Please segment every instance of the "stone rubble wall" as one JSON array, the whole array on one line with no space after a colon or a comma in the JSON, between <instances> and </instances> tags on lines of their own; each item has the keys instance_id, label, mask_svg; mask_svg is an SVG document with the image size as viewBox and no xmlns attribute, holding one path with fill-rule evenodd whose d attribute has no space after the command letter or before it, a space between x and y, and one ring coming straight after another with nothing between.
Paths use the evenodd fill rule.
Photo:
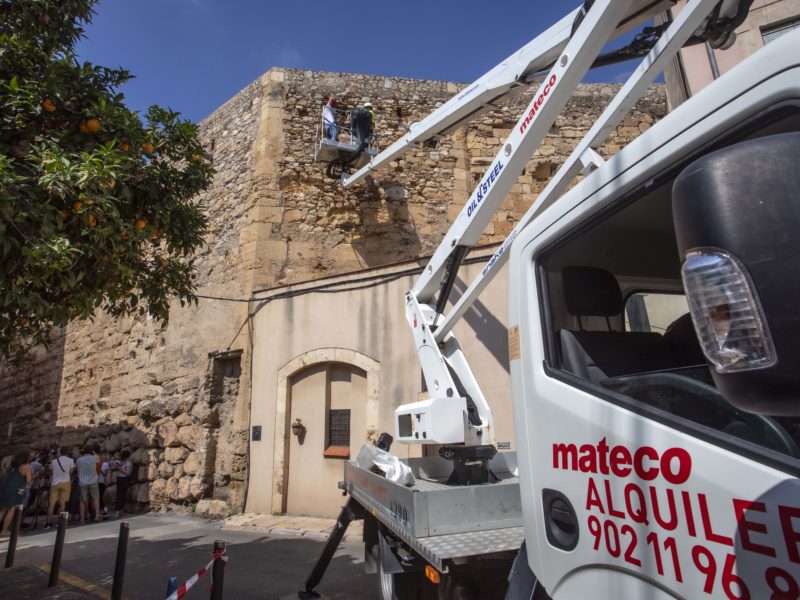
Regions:
<instances>
[{"instance_id":1,"label":"stone rubble wall","mask_svg":"<svg viewBox=\"0 0 800 600\"><path fill-rule=\"evenodd\" d=\"M372 100L378 111L378 135L384 147L458 91L463 85L389 77L273 69L235 96L201 123L201 136L219 174L202 199L211 222L206 246L198 257L198 305L186 308L173 307L169 326L162 330L146 319L113 319L100 313L91 321L70 324L64 333L55 334L52 348L21 369L0 369L0 457L22 445L41 447L48 443L98 442L108 451L130 448L142 472L132 497L144 507L212 501L234 513L243 509L248 470L250 340L248 325L249 304L219 298L248 299L253 291L414 259L431 254L481 178L529 100L529 93L438 142L435 148L416 148L348 191L324 175L325 165L313 160L324 97L332 94L348 109ZM605 106L619 86L587 84L578 90L488 226L480 244L500 243ZM600 149L607 156L645 130L666 113L664 88L655 85Z\"/></svg>"},{"instance_id":2,"label":"stone rubble wall","mask_svg":"<svg viewBox=\"0 0 800 600\"><path fill-rule=\"evenodd\" d=\"M72 323L43 358L20 369L0 369L0 423L14 423L13 435L6 436L5 426L0 433L0 457L23 445L39 449L50 444L81 445L85 442L99 442L104 451L132 450L142 484L132 486L131 498L144 506L191 502L208 495L237 506L243 505L246 469L236 468L223 486L212 487L215 471L231 471L230 465L246 463L246 442L241 435L247 428L246 404L243 417L226 406L224 415L211 393L215 359L209 354L243 346L236 333L247 320L247 304L203 299L196 306L172 308L169 326L163 330L147 318L114 319L100 312L90 321ZM256 80L201 123L201 136L218 172L211 188L203 194L202 202L211 220L206 245L198 254L197 290L202 295L242 298L250 295L241 253L240 233L247 229L252 193L252 148L258 128L261 86ZM208 441L219 438L218 451L209 457Z\"/></svg>"},{"instance_id":3,"label":"stone rubble wall","mask_svg":"<svg viewBox=\"0 0 800 600\"><path fill-rule=\"evenodd\" d=\"M20 446L32 440L44 443L50 440L56 425L58 410L57 400L61 384L64 356L63 351L65 332L60 329L51 334L51 349L37 348L28 364L17 367L0 367L0 470L4 467L5 463Z\"/></svg>"},{"instance_id":4,"label":"stone rubble wall","mask_svg":"<svg viewBox=\"0 0 800 600\"><path fill-rule=\"evenodd\" d=\"M341 107L353 108L370 99L378 111L378 135L384 147L405 133L411 123L420 120L464 87L451 83L304 71L278 71L270 82L271 96L281 93L285 123L277 141L283 145L272 180L277 210L268 235L276 264L283 260L277 273L262 282L267 286L292 283L431 255L485 172L531 98L532 91L438 142L436 149L415 148L361 184L347 190L325 178L324 165L313 160L324 97L335 94ZM500 243L587 130L620 86L584 85L577 91L495 216L479 243L484 244ZM605 143L600 153L607 157L644 131L667 112L663 88L654 85Z\"/></svg>"}]
</instances>

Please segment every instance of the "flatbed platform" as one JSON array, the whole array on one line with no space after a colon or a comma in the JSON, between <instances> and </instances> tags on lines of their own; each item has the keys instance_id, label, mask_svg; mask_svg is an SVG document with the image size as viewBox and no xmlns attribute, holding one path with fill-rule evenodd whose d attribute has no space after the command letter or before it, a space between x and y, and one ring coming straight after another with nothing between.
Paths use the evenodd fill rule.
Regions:
<instances>
[{"instance_id":1,"label":"flatbed platform","mask_svg":"<svg viewBox=\"0 0 800 600\"><path fill-rule=\"evenodd\" d=\"M328 162L340 156L346 157L350 156L358 150L359 145L348 141L341 141L324 138L319 140L315 152L314 160ZM368 146L348 167L360 168L367 164L372 158L378 154L378 150L372 146Z\"/></svg>"},{"instance_id":2,"label":"flatbed platform","mask_svg":"<svg viewBox=\"0 0 800 600\"><path fill-rule=\"evenodd\" d=\"M462 486L450 486L445 483L453 464L448 461L437 458L410 459L406 462L412 469L417 479L415 485L409 487L398 484L370 471L361 468L354 462L345 462L345 479L342 485L344 490L380 522L440 571L446 571L446 562L475 556L488 557L512 554L518 550L524 538L518 480L516 476L516 457L514 453L502 453L493 458L490 467L499 480L484 485Z\"/></svg>"}]
</instances>

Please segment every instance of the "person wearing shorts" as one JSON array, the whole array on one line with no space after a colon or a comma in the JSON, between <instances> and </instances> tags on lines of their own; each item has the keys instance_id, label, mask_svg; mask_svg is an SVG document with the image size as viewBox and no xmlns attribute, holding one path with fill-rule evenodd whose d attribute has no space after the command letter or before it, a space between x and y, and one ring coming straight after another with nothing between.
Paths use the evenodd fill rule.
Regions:
<instances>
[{"instance_id":1,"label":"person wearing shorts","mask_svg":"<svg viewBox=\"0 0 800 600\"><path fill-rule=\"evenodd\" d=\"M90 501L94 514L94 521L98 522L102 521L99 506L99 491L97 469L99 458L94 452L94 446L91 445L84 448L81 456L77 459L76 464L80 490L80 499L79 516L81 524L85 523L86 517L86 509ZM91 510L89 516L91 518Z\"/></svg>"},{"instance_id":2,"label":"person wearing shorts","mask_svg":"<svg viewBox=\"0 0 800 600\"><path fill-rule=\"evenodd\" d=\"M46 528L50 528L52 521L52 516L56 505L59 505L59 510L66 510L69 501L71 490L71 472L73 471L75 463L69 455L69 449L66 447L61 447L56 456L51 463L51 477L50 498L48 507Z\"/></svg>"}]
</instances>

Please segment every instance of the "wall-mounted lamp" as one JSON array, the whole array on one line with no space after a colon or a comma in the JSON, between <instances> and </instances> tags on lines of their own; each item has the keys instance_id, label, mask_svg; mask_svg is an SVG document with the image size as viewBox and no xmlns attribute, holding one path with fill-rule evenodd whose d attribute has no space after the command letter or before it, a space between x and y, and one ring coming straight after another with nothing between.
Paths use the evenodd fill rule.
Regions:
<instances>
[{"instance_id":1,"label":"wall-mounted lamp","mask_svg":"<svg viewBox=\"0 0 800 600\"><path fill-rule=\"evenodd\" d=\"M302 423L300 418L297 418L294 423L292 423L291 427L292 433L296 436L301 440L305 437L306 431L306 427Z\"/></svg>"}]
</instances>

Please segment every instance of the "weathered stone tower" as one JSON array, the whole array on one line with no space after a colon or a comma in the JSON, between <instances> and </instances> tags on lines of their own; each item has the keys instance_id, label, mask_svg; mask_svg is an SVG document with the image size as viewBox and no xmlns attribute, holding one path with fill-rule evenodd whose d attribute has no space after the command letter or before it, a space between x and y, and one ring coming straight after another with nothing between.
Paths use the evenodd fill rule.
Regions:
<instances>
[{"instance_id":1,"label":"weathered stone tower","mask_svg":"<svg viewBox=\"0 0 800 600\"><path fill-rule=\"evenodd\" d=\"M115 320L99 313L93 321L77 323L53 334L53 346L24 368L0 371L0 457L22 446L39 448L51 443L99 442L108 451L130 448L142 472L131 494L140 505L189 504L212 500L215 513L243 510L250 471L259 468L248 461L251 380L260 365L252 364L251 318L256 304L248 300L262 290L424 257L433 251L518 117L526 98L500 109L441 141L435 149L419 148L354 190L346 190L324 176L324 166L312 160L324 96L334 94L346 108L371 100L379 111L379 139L384 146L462 88L458 84L349 74L273 69L240 92L201 123L202 137L219 173L204 199L210 222L207 244L198 257L198 305L187 308L173 307L169 328L162 330L146 319ZM610 99L616 86L590 85L577 92L493 220L482 243L499 243ZM603 152L610 152L637 136L666 112L663 88L654 86L607 142Z\"/></svg>"}]
</instances>

